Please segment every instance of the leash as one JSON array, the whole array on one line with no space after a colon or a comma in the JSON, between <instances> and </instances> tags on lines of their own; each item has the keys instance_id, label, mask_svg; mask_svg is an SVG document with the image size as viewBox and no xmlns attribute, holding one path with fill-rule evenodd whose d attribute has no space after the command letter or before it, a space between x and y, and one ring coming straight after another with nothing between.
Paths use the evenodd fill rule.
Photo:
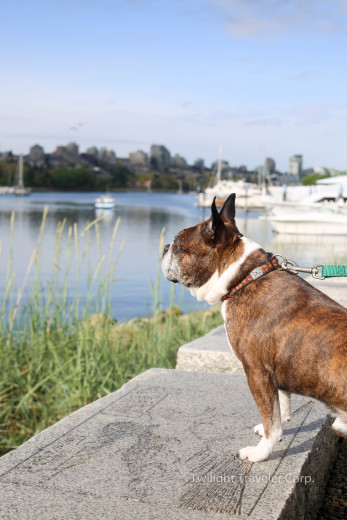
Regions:
<instances>
[{"instance_id":1,"label":"leash","mask_svg":"<svg viewBox=\"0 0 347 520\"><path fill-rule=\"evenodd\" d=\"M221 302L230 298L245 287L259 278L275 270L279 270L288 271L294 274L301 272L310 274L314 278L322 280L331 277L347 277L347 265L340 265L318 264L308 268L304 267L300 267L292 260L286 258L282 255L278 254L274 255L267 253L272 257L269 261L255 268L236 286L221 298ZM279 257L283 260L280 264L277 257Z\"/></svg>"},{"instance_id":2,"label":"leash","mask_svg":"<svg viewBox=\"0 0 347 520\"><path fill-rule=\"evenodd\" d=\"M347 277L347 265L341 265L317 264L312 267L308 268L304 267L300 267L292 260L290 260L279 254L276 254L275 257L279 257L283 259L282 263L280 265L279 270L286 270L295 274L297 274L300 272L311 274L313 278L324 280L325 278L336 277Z\"/></svg>"}]
</instances>

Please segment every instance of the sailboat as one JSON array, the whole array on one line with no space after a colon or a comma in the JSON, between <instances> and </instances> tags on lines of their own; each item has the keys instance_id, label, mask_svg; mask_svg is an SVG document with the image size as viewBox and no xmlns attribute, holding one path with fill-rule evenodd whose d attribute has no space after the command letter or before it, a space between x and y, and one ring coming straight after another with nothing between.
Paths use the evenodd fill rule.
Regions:
<instances>
[{"instance_id":1,"label":"sailboat","mask_svg":"<svg viewBox=\"0 0 347 520\"><path fill-rule=\"evenodd\" d=\"M247 182L243 180L236 181L230 180L222 180L222 147L220 144L217 166L216 179L213 187L207 187L203 192L198 194L196 205L202 207L210 207L215 196L216 200L215 202L217 206L222 206L224 202L231 193L236 193L236 206L245 209L264 209L264 203L262 199L262 190L252 183Z\"/></svg>"},{"instance_id":2,"label":"sailboat","mask_svg":"<svg viewBox=\"0 0 347 520\"><path fill-rule=\"evenodd\" d=\"M19 160L19 161L18 184L14 187L14 194L20 196L24 196L29 195L31 191L30 188L25 188L24 186L23 173L23 157L20 153Z\"/></svg>"}]
</instances>

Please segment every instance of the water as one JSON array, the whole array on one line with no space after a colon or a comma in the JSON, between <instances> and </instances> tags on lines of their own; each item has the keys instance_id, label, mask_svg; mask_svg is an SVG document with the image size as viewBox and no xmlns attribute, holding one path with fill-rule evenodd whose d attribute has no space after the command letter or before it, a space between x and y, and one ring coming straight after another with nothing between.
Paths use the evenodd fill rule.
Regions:
<instances>
[{"instance_id":1,"label":"water","mask_svg":"<svg viewBox=\"0 0 347 520\"><path fill-rule=\"evenodd\" d=\"M91 231L89 256L81 270L80 292L84 301L87 291L88 264L94 273L102 255L107 254L117 216L122 219L117 235L114 256L123 240L124 244L116 269L116 281L113 287L111 305L113 318L123 320L151 314L153 301L150 289L150 280L155 284L158 262L160 233L164 226L166 230L165 243L170 242L175 234L181 229L195 225L209 216L210 210L194 206L194 195L131 193L115 193L117 209L108 213L99 223L100 239L100 252L98 248L95 230ZM13 268L15 272L15 288L22 287L31 255L38 238L44 206L48 204L49 208L43 239L41 258L40 277L43 288L50 278L55 255L55 236L58 222L66 218L66 227L63 234L63 244L61 272L64 270L69 227L77 223L79 235L87 224L98 217L93 206L97 193L35 193L27 197L0 195L0 237L2 248L0 260L0 289L3 293L6 283L6 267L10 253L10 227L11 211L15 212L13 240ZM312 238L288 237L280 240L276 239L269 224L258 220L259 213L238 211L236 216L239 229L252 239L260 243L270 251L287 255L303 265L326 262L329 254L329 262L340 261L346 250L346 241L339 243L336 236L328 246L326 240L319 237ZM175 286L176 299L182 305L184 312L201 308L188 292L180 287ZM163 309L168 306L170 299L170 285L160 273L160 304ZM69 273L69 293L72 298L75 290L76 259L72 251ZM31 271L26 288L29 292L35 273ZM80 255L86 242L86 234L80 241ZM103 264L100 273L107 268Z\"/></svg>"}]
</instances>

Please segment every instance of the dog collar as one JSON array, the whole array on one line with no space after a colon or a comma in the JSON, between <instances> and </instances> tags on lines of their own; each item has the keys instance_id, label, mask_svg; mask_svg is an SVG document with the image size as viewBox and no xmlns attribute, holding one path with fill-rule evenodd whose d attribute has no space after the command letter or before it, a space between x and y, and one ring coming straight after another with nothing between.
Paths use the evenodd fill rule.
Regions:
<instances>
[{"instance_id":1,"label":"dog collar","mask_svg":"<svg viewBox=\"0 0 347 520\"><path fill-rule=\"evenodd\" d=\"M271 260L257 267L250 272L238 285L233 288L226 294L222 297L221 301L224 301L230 298L235 294L246 286L253 282L257 279L267 274L272 271L279 269L279 263L277 257L272 257Z\"/></svg>"}]
</instances>

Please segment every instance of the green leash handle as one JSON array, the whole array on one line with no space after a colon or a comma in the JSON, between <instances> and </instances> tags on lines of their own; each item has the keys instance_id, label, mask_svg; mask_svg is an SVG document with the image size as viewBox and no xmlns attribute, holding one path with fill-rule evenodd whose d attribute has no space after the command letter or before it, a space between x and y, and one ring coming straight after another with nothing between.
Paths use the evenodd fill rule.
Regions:
<instances>
[{"instance_id":1,"label":"green leash handle","mask_svg":"<svg viewBox=\"0 0 347 520\"><path fill-rule=\"evenodd\" d=\"M323 265L322 268L322 277L347 277L347 265Z\"/></svg>"}]
</instances>

